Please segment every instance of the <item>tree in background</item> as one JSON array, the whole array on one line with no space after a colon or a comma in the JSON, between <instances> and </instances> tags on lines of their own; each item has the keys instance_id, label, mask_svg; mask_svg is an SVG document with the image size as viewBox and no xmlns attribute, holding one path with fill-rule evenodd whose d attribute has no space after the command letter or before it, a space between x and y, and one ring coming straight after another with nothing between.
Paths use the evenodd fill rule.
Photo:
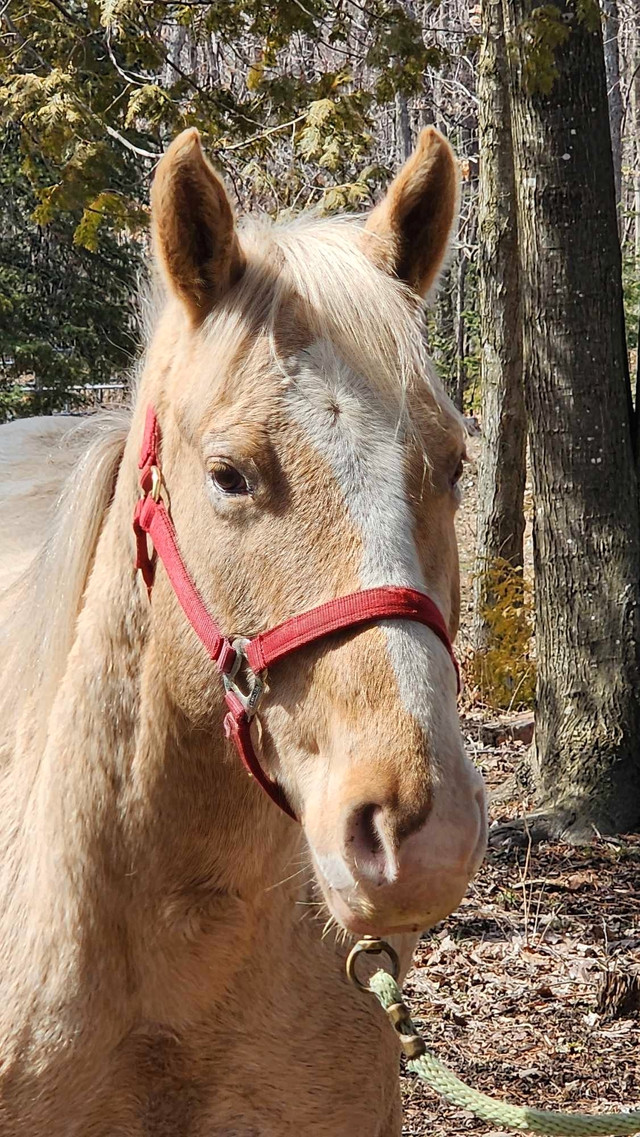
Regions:
<instances>
[{"instance_id":1,"label":"tree in background","mask_svg":"<svg viewBox=\"0 0 640 1137\"><path fill-rule=\"evenodd\" d=\"M44 318L48 305L47 280L69 274L64 297L71 326L86 327L75 307L73 281L78 283L77 304L85 307L92 286L119 305L130 290L130 275L122 272L124 244L135 263L146 221L149 180L156 160L171 137L186 126L197 125L206 148L232 183L242 207L274 211L320 203L328 210L371 203L374 188L387 180L395 163L382 164L375 153L374 113L384 107L399 108L398 128L404 124L406 146L411 141L406 100L420 89L427 66L440 62L439 47L425 44L420 23L407 7L379 0L367 6L312 0L302 5L293 0L239 0L193 5L106 0L105 4L35 0L5 5L0 16L4 33L0 42L0 101L2 119L19 139L22 208L19 266L9 252L4 270L14 283L5 310L12 320L23 302L27 311L38 275L34 251L46 248L49 264L40 296ZM6 335L1 347L5 393L22 366L28 366L40 395L24 404L27 411L40 408L45 387L54 405L67 397L69 384L86 372L77 360L78 337L52 330L48 342L43 327L33 329L32 351ZM12 221L0 220L3 250L10 250L17 235ZM11 197L16 162L12 150L0 188ZM120 370L120 361L107 350L103 366ZM63 254L65 232L76 250ZM94 345L87 331L87 354Z\"/></svg>"},{"instance_id":2,"label":"tree in background","mask_svg":"<svg viewBox=\"0 0 640 1137\"><path fill-rule=\"evenodd\" d=\"M640 549L635 415L632 406L624 328L621 263L600 16L597 6L565 0L541 9L531 0L504 0L506 30L510 38L512 127L523 322L523 356L535 509L534 550L538 676L533 776L541 805L548 811L551 828L576 837L633 829L640 821L639 581Z\"/></svg>"},{"instance_id":3,"label":"tree in background","mask_svg":"<svg viewBox=\"0 0 640 1137\"><path fill-rule=\"evenodd\" d=\"M531 674L526 647L529 635L522 596L526 429L522 368L522 330L516 208L507 54L501 0L486 0L482 7L482 38L478 71L480 174L478 206L479 253L479 306L480 316L483 438L478 481L477 555L475 572L474 671L480 689L516 702L530 697Z\"/></svg>"},{"instance_id":4,"label":"tree in background","mask_svg":"<svg viewBox=\"0 0 640 1137\"><path fill-rule=\"evenodd\" d=\"M39 204L31 183L21 171L17 132L8 127L0 137L0 199L2 206L0 233L0 420L14 414L51 412L70 400L81 405L83 396L78 388L90 383L106 383L127 369L138 348L131 297L136 285L137 258L135 245L119 242L105 233L99 249L91 250L74 241L74 217L60 213L44 227L30 221ZM35 384L24 390L23 377L34 376Z\"/></svg>"},{"instance_id":5,"label":"tree in background","mask_svg":"<svg viewBox=\"0 0 640 1137\"><path fill-rule=\"evenodd\" d=\"M0 417L54 410L64 404L83 404L83 394L77 387L123 376L138 348L131 298L141 263L141 234L147 217L138 202L144 189L139 158L129 149L121 148L105 127L109 105L119 93L95 6L36 4L4 6L0 55L0 104L2 117L0 155Z\"/></svg>"},{"instance_id":6,"label":"tree in background","mask_svg":"<svg viewBox=\"0 0 640 1137\"><path fill-rule=\"evenodd\" d=\"M172 136L186 126L198 126L206 149L234 189L241 209L262 209L272 214L315 205L327 210L368 207L424 124L434 122L453 140L466 166L461 225L462 240L452 259L453 347L444 342L450 332L443 322L442 353L451 359L451 390L462 399L467 381L475 383L477 351L473 294L475 245L473 206L477 176L472 28L464 0L443 0L439 7L394 0L342 0L338 4L324 0L242 0L188 4L115 0L93 3L13 0L2 12L3 35L0 41L0 116L19 130L23 172L38 199L33 225L43 227L62 214L74 228L74 243L96 253L106 236L136 246L145 220L149 181L156 159ZM431 323L435 341L439 336L437 320Z\"/></svg>"},{"instance_id":7,"label":"tree in background","mask_svg":"<svg viewBox=\"0 0 640 1137\"><path fill-rule=\"evenodd\" d=\"M602 0L604 19L603 31L604 35L604 50L611 140L617 209L620 210L622 198L622 134L623 104L620 73L619 42L619 23L618 0Z\"/></svg>"}]
</instances>

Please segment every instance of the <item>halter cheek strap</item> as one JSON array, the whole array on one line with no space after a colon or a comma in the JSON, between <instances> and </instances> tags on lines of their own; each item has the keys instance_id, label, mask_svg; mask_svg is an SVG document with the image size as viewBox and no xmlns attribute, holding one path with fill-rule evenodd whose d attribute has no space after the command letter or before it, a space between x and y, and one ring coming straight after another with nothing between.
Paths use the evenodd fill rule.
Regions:
<instances>
[{"instance_id":1,"label":"halter cheek strap","mask_svg":"<svg viewBox=\"0 0 640 1137\"><path fill-rule=\"evenodd\" d=\"M136 541L136 568L141 572L150 596L154 580L156 555L162 563L178 600L187 618L221 675L228 709L224 721L225 734L234 742L244 766L274 803L293 819L297 819L282 789L267 776L258 759L252 742L250 725L266 692L266 672L269 667L307 645L344 630L357 630L385 619L409 619L429 627L446 647L455 670L460 691L460 673L446 624L437 606L426 594L410 588L386 586L355 592L329 601L290 619L250 639L239 637L232 640L225 636L209 611L181 556L174 527L162 497L163 487L159 457L160 433L156 414L151 405L147 410L144 433L139 462L141 495L135 509L133 524ZM154 555L149 553L148 538L153 543ZM241 671L245 679L244 688L239 683Z\"/></svg>"}]
</instances>

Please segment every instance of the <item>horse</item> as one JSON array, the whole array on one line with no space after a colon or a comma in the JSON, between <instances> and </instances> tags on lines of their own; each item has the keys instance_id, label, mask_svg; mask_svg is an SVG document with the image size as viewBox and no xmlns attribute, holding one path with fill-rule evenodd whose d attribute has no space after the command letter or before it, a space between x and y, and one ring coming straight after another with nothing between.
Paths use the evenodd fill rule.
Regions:
<instances>
[{"instance_id":1,"label":"horse","mask_svg":"<svg viewBox=\"0 0 640 1137\"><path fill-rule=\"evenodd\" d=\"M151 190L152 247L163 295L128 412L89 419L60 457L44 432L51 476L80 454L62 494L31 524L27 491L4 514L27 569L6 593L2 631L0 853L0 1134L25 1137L293 1137L399 1137L401 1126L397 1039L379 1006L345 978L344 957L355 936L384 934L396 948L404 975L418 934L456 908L485 853L486 815L482 778L463 751L451 644L459 620L459 577L454 523L466 433L428 360L423 307L445 259L457 209L458 167L446 139L429 127L379 203L364 217L236 220L224 183L206 159L196 129L178 135L159 162ZM254 773L249 778L234 749L234 740ZM28 430L22 437L22 462L30 460Z\"/></svg>"}]
</instances>

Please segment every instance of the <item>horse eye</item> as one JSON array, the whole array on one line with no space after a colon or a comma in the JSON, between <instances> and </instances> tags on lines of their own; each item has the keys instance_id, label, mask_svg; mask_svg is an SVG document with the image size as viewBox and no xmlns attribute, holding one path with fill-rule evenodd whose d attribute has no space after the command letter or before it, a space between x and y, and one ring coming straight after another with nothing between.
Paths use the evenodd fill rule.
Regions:
<instances>
[{"instance_id":1,"label":"horse eye","mask_svg":"<svg viewBox=\"0 0 640 1137\"><path fill-rule=\"evenodd\" d=\"M250 492L248 484L244 476L236 469L232 465L225 463L220 463L211 470L211 476L215 486L222 492L229 495L245 495Z\"/></svg>"},{"instance_id":2,"label":"horse eye","mask_svg":"<svg viewBox=\"0 0 640 1137\"><path fill-rule=\"evenodd\" d=\"M452 485L455 486L458 482L463 474L464 468L464 461L461 457L452 477Z\"/></svg>"}]
</instances>

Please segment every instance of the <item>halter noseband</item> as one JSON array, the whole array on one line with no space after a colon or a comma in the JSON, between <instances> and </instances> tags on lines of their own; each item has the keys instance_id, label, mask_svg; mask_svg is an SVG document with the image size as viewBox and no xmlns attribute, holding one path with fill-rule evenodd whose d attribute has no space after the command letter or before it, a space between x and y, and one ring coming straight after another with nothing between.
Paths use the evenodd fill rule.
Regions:
<instances>
[{"instance_id":1,"label":"halter noseband","mask_svg":"<svg viewBox=\"0 0 640 1137\"><path fill-rule=\"evenodd\" d=\"M460 690L460 673L446 625L437 605L425 593L406 587L384 586L356 592L331 600L249 639L225 637L210 613L181 556L174 527L161 495L163 485L159 460L160 431L154 408L148 406L139 463L141 496L136 505L133 522L137 548L136 567L141 572L150 596L154 578L154 561L148 551L147 534L164 567L181 607L222 677L228 711L224 720L225 733L235 744L244 766L274 803L293 819L297 819L282 789L267 776L258 759L251 739L250 724L265 694L267 668L306 645L345 629L360 628L383 619L410 619L429 627L443 643L452 661ZM243 667L246 674L246 691L239 686L238 676Z\"/></svg>"}]
</instances>

